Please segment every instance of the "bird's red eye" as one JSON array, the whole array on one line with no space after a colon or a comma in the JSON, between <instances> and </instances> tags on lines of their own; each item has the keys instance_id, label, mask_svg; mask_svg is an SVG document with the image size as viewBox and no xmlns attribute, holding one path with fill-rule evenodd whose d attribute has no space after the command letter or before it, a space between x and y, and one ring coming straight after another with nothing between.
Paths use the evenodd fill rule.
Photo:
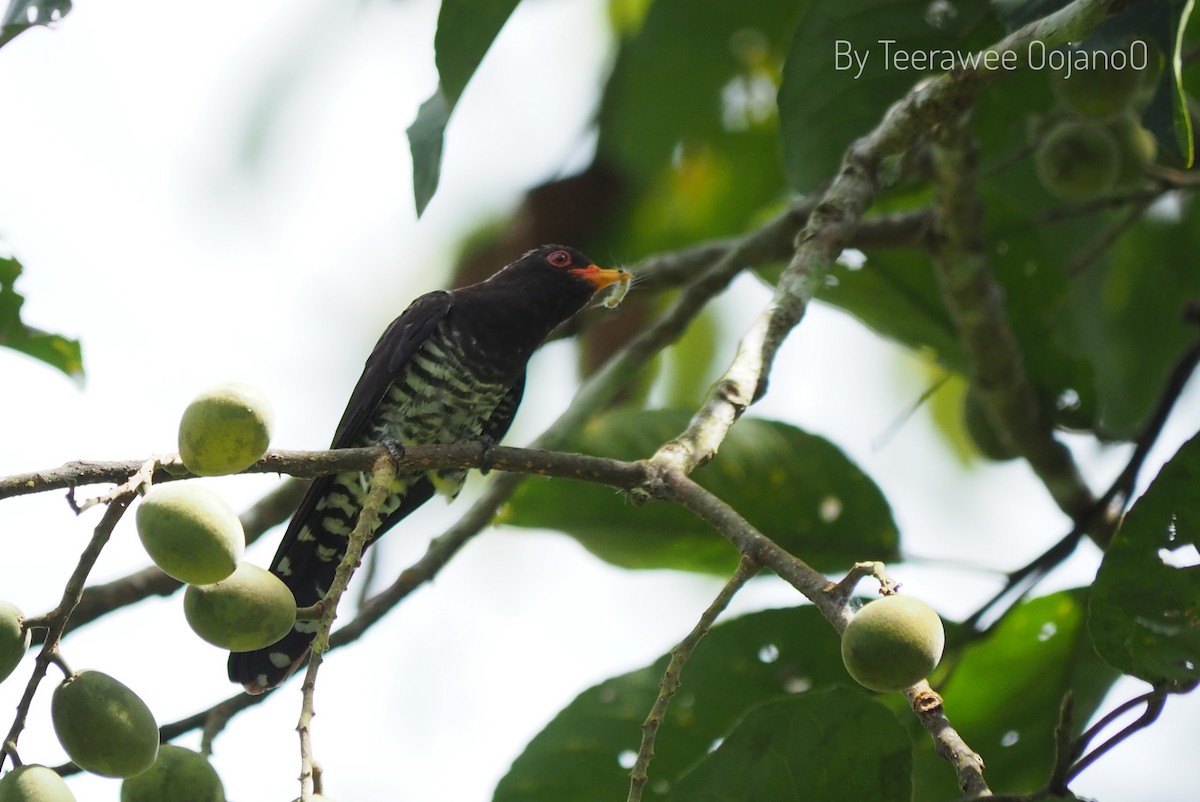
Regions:
<instances>
[{"instance_id":1,"label":"bird's red eye","mask_svg":"<svg viewBox=\"0 0 1200 802\"><path fill-rule=\"evenodd\" d=\"M566 250L556 250L549 254L547 258L548 263L555 267L566 267L572 264L572 257Z\"/></svg>"}]
</instances>

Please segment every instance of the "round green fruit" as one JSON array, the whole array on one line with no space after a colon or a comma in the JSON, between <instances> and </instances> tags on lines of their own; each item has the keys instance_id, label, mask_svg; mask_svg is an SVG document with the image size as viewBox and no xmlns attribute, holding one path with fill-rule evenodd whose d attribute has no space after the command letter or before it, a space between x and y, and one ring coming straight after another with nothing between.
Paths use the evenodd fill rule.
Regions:
<instances>
[{"instance_id":1,"label":"round green fruit","mask_svg":"<svg viewBox=\"0 0 1200 802\"><path fill-rule=\"evenodd\" d=\"M944 646L944 629L938 614L925 603L905 595L890 595L867 604L848 623L842 636L841 649L844 664L852 677L860 684L872 690L886 692L902 690L928 676L940 661Z\"/></svg>"},{"instance_id":2,"label":"round green fruit","mask_svg":"<svg viewBox=\"0 0 1200 802\"><path fill-rule=\"evenodd\" d=\"M245 546L244 532L238 517L220 496L197 484L182 482L152 487L139 505L136 516L137 529L144 547L154 563L166 573L182 582L193 584L211 584L226 578L237 568Z\"/></svg>"},{"instance_id":3,"label":"round green fruit","mask_svg":"<svg viewBox=\"0 0 1200 802\"><path fill-rule=\"evenodd\" d=\"M1081 200L1100 196L1113 188L1120 170L1120 156L1117 142L1113 134L1102 124L1088 119L1072 119L1058 124L1044 137L1037 150L1035 158L1039 178L1044 187L1055 196L1068 200Z\"/></svg>"},{"instance_id":4,"label":"round green fruit","mask_svg":"<svg viewBox=\"0 0 1200 802\"><path fill-rule=\"evenodd\" d=\"M1111 68L1106 64L1122 64L1122 61L1106 60L1097 56L1093 61L1094 68L1050 72L1050 83L1055 94L1064 106L1077 114L1096 120L1109 120L1123 113L1134 104L1142 90L1144 71L1127 65L1120 69Z\"/></svg>"},{"instance_id":5,"label":"round green fruit","mask_svg":"<svg viewBox=\"0 0 1200 802\"><path fill-rule=\"evenodd\" d=\"M160 748L157 760L150 769L134 777L125 780L121 785L120 802L225 802L225 795L222 783L216 771L204 756L194 751L170 744L163 744Z\"/></svg>"},{"instance_id":6,"label":"round green fruit","mask_svg":"<svg viewBox=\"0 0 1200 802\"><path fill-rule=\"evenodd\" d=\"M290 631L296 619L296 604L292 593L278 577L255 565L243 562L231 576L213 585L189 585L184 594L184 609L187 620L194 632L209 643L233 651L250 651L266 647L276 642Z\"/></svg>"},{"instance_id":7,"label":"round green fruit","mask_svg":"<svg viewBox=\"0 0 1200 802\"><path fill-rule=\"evenodd\" d=\"M1110 121L1107 126L1118 144L1120 167L1114 184L1120 188L1132 188L1141 185L1145 180L1147 167L1154 162L1157 155L1157 142L1153 134L1141 125L1140 120L1128 113Z\"/></svg>"},{"instance_id":8,"label":"round green fruit","mask_svg":"<svg viewBox=\"0 0 1200 802\"><path fill-rule=\"evenodd\" d=\"M130 777L149 769L155 761L159 746L158 726L151 711L134 692L114 678L98 671L83 671L67 679L54 690L51 705L52 722L58 739L70 758L85 771L109 777Z\"/></svg>"},{"instance_id":9,"label":"round green fruit","mask_svg":"<svg viewBox=\"0 0 1200 802\"><path fill-rule=\"evenodd\" d=\"M74 796L65 782L54 770L41 765L28 764L15 768L0 779L0 802L76 802Z\"/></svg>"},{"instance_id":10,"label":"round green fruit","mask_svg":"<svg viewBox=\"0 0 1200 802\"><path fill-rule=\"evenodd\" d=\"M963 399L963 416L964 426L970 438L982 455L988 459L996 461L1004 461L1016 458L1019 454L1002 439L993 424L976 389L972 386L966 392Z\"/></svg>"},{"instance_id":11,"label":"round green fruit","mask_svg":"<svg viewBox=\"0 0 1200 802\"><path fill-rule=\"evenodd\" d=\"M31 634L23 625L24 620L21 612L17 607L6 601L0 601L0 682L7 678L15 669L24 655L30 643Z\"/></svg>"},{"instance_id":12,"label":"round green fruit","mask_svg":"<svg viewBox=\"0 0 1200 802\"><path fill-rule=\"evenodd\" d=\"M212 388L194 399L184 412L180 422L178 440L180 456L185 466L197 476L214 476L240 472L262 457L269 445L273 416L269 402L265 396L255 388L243 384L229 383Z\"/></svg>"}]
</instances>

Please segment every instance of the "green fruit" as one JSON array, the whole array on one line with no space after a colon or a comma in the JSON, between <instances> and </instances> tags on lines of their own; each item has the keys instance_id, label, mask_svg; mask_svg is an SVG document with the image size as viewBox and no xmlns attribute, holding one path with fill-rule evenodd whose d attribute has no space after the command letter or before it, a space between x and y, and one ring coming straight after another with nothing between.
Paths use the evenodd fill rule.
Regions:
<instances>
[{"instance_id":1,"label":"green fruit","mask_svg":"<svg viewBox=\"0 0 1200 802\"><path fill-rule=\"evenodd\" d=\"M222 475L240 472L262 457L269 445L273 416L269 402L259 390L243 384L229 383L212 388L194 399L184 412L180 422L178 439L180 456L185 466L198 476Z\"/></svg>"},{"instance_id":2,"label":"green fruit","mask_svg":"<svg viewBox=\"0 0 1200 802\"><path fill-rule=\"evenodd\" d=\"M219 776L206 758L197 752L170 744L163 744L160 748L157 760L150 769L134 777L125 780L121 785L120 802L225 802L225 793Z\"/></svg>"},{"instance_id":3,"label":"green fruit","mask_svg":"<svg viewBox=\"0 0 1200 802\"><path fill-rule=\"evenodd\" d=\"M54 730L65 751L80 768L92 773L110 777L130 777L147 770L155 761L159 746L158 726L152 713L141 699L127 687L112 677L97 671L82 671L67 679L55 689L52 698L51 711Z\"/></svg>"},{"instance_id":4,"label":"green fruit","mask_svg":"<svg viewBox=\"0 0 1200 802\"><path fill-rule=\"evenodd\" d=\"M250 651L266 647L276 642L290 631L296 619L296 604L292 593L278 577L250 563L243 562L230 577L214 584L204 585L189 585L184 596L184 609L187 620L194 632L209 643L233 651Z\"/></svg>"},{"instance_id":5,"label":"green fruit","mask_svg":"<svg viewBox=\"0 0 1200 802\"><path fill-rule=\"evenodd\" d=\"M0 779L0 802L75 802L75 798L67 785L59 775L51 769L41 765L27 764L14 769Z\"/></svg>"},{"instance_id":6,"label":"green fruit","mask_svg":"<svg viewBox=\"0 0 1200 802\"><path fill-rule=\"evenodd\" d=\"M1014 460L1019 455L1008 443L1003 440L993 424L976 389L970 386L965 394L963 400L963 415L964 427L980 453L988 459L996 461Z\"/></svg>"},{"instance_id":7,"label":"green fruit","mask_svg":"<svg viewBox=\"0 0 1200 802\"><path fill-rule=\"evenodd\" d=\"M1142 89L1144 71L1127 66L1123 69L1106 68L1104 58L1095 57L1096 69L1074 69L1069 72L1050 72L1051 88L1064 106L1077 114L1096 120L1109 120L1123 113L1133 105Z\"/></svg>"},{"instance_id":8,"label":"green fruit","mask_svg":"<svg viewBox=\"0 0 1200 802\"><path fill-rule=\"evenodd\" d=\"M136 516L137 529L144 547L154 563L166 573L182 582L193 584L210 584L226 578L237 568L244 549L245 539L243 528L236 514L217 494L193 482L153 486L139 505Z\"/></svg>"},{"instance_id":9,"label":"green fruit","mask_svg":"<svg viewBox=\"0 0 1200 802\"><path fill-rule=\"evenodd\" d=\"M1157 142L1153 134L1141 125L1140 120L1129 113L1109 122L1107 126L1118 144L1120 167L1114 185L1120 188L1131 188L1139 186L1145 181L1147 168L1157 157Z\"/></svg>"},{"instance_id":10,"label":"green fruit","mask_svg":"<svg viewBox=\"0 0 1200 802\"><path fill-rule=\"evenodd\" d=\"M944 646L944 629L938 614L925 603L905 595L890 595L867 604L849 622L842 636L841 649L844 664L852 677L860 684L872 690L885 692L905 689L928 676L940 660Z\"/></svg>"},{"instance_id":11,"label":"green fruit","mask_svg":"<svg viewBox=\"0 0 1200 802\"><path fill-rule=\"evenodd\" d=\"M30 643L31 633L23 627L23 615L17 607L8 602L0 601L0 682L7 678L15 669L24 655Z\"/></svg>"},{"instance_id":12,"label":"green fruit","mask_svg":"<svg viewBox=\"0 0 1200 802\"><path fill-rule=\"evenodd\" d=\"M1084 119L1075 119L1062 122L1051 130L1041 142L1035 156L1038 175L1044 187L1057 197L1068 200L1082 200L1102 195L1114 187L1120 168L1120 155L1116 139L1103 124Z\"/></svg>"}]
</instances>

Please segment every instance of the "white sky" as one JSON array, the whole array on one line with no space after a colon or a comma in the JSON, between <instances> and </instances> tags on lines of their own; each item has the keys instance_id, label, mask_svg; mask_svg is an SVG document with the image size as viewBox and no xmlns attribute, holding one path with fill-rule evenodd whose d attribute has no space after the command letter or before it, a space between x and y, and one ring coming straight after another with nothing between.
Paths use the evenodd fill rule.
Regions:
<instances>
[{"instance_id":1,"label":"white sky","mask_svg":"<svg viewBox=\"0 0 1200 802\"><path fill-rule=\"evenodd\" d=\"M204 4L82 0L56 31L29 31L0 51L0 233L25 264L26 322L82 338L88 375L84 390L33 360L0 349L0 475L56 466L68 460L134 458L173 450L177 417L193 394L220 380L248 380L274 399L279 448L324 448L367 352L384 325L418 293L442 285L449 242L482 216L503 213L521 188L579 163L589 147L587 123L607 56L601 0L523 3L464 96L449 132L442 189L420 222L413 216L406 128L435 82L431 45L437 6L430 0L333 4L311 0L213 0ZM322 668L313 738L331 796L344 802L385 799L482 802L527 740L583 687L654 659L687 632L719 586L718 580L660 572L627 573L599 564L562 536L496 530L474 541L437 580L393 613L356 647L336 653ZM818 307L783 350L771 393L754 414L791 420L832 438L882 484L912 553L987 565L1017 565L1067 528L1042 491L1019 465L964 471L930 443L929 423L918 414L883 448L874 443L920 391L898 376L895 351L842 315ZM105 670L135 688L165 723L229 695L222 654L187 631L177 597L152 601L68 639L63 652L72 666ZM11 556L0 562L0 594L32 614L51 608L98 515L74 519L58 494L0 504L0 538ZM1086 773L1076 789L1111 800L1184 800L1200 782L1194 726L1197 702L1172 700L1162 722ZM287 800L296 797L298 682L241 717L217 740L214 760L232 800ZM527 402L509 442L524 443L569 400L570 347L559 343L535 358ZM989 574L905 564L894 571L908 588L951 616L966 614L997 585ZM448 510L436 501L388 537L383 575L391 580L469 501ZM64 758L49 728L47 684L20 745L24 760L54 765ZM146 564L128 515L93 575L101 582ZM723 307L729 332L741 331L767 295L749 278L737 284ZM268 476L205 480L241 509L274 484ZM762 580L734 602L738 610L796 601L781 583ZM116 800L118 782L83 776L70 781L81 801ZM1096 557L1085 552L1046 589L1089 581ZM1098 484L1118 470L1120 455L1080 450ZM12 709L30 661L0 689L0 710ZM1174 425L1160 460L1198 427L1194 415ZM249 557L265 564L275 546L270 536Z\"/></svg>"}]
</instances>

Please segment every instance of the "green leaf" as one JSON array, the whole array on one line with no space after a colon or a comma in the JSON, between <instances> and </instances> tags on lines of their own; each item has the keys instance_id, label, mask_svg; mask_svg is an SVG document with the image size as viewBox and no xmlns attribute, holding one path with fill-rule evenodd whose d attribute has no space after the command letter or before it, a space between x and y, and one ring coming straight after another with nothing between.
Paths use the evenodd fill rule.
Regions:
<instances>
[{"instance_id":1,"label":"green leaf","mask_svg":"<svg viewBox=\"0 0 1200 802\"><path fill-rule=\"evenodd\" d=\"M84 373L80 342L60 335L49 333L28 326L21 321L20 311L25 299L13 289L16 281L22 270L22 266L16 259L0 257L0 345L24 353L58 369L72 378L81 379Z\"/></svg>"},{"instance_id":2,"label":"green leaf","mask_svg":"<svg viewBox=\"0 0 1200 802\"><path fill-rule=\"evenodd\" d=\"M39 26L47 26L60 20L72 10L72 0L10 0L9 5L0 23L0 46L6 44L18 35L31 28Z\"/></svg>"},{"instance_id":3,"label":"green leaf","mask_svg":"<svg viewBox=\"0 0 1200 802\"><path fill-rule=\"evenodd\" d=\"M662 720L649 773L651 788L671 787L752 709L795 693L829 688L851 682L841 663L839 637L812 606L753 613L715 626L700 643L683 670L681 687ZM646 667L609 679L581 693L532 740L497 787L493 802L558 802L587 799L623 799L629 787L628 761L638 751L642 724L658 694L658 685L669 658L665 655ZM843 698L866 695L856 687L843 690Z\"/></svg>"},{"instance_id":4,"label":"green leaf","mask_svg":"<svg viewBox=\"0 0 1200 802\"><path fill-rule=\"evenodd\" d=\"M1064 694L1073 693L1075 720L1081 726L1085 724L1117 676L1092 650L1085 625L1087 593L1075 589L1033 599L1015 608L984 640L967 646L956 663L948 657L951 673L941 685L947 715L967 743L985 758L989 783L995 792L1023 793L1042 787L1048 778L1054 760L1054 732ZM927 738L918 739L916 799L958 799L954 778Z\"/></svg>"},{"instance_id":5,"label":"green leaf","mask_svg":"<svg viewBox=\"0 0 1200 802\"><path fill-rule=\"evenodd\" d=\"M487 51L520 0L442 0L434 39L435 59L441 86L449 107L453 108Z\"/></svg>"},{"instance_id":6,"label":"green leaf","mask_svg":"<svg viewBox=\"0 0 1200 802\"><path fill-rule=\"evenodd\" d=\"M906 800L912 797L912 741L894 714L883 705L850 690L832 689L767 704L750 712L712 754L685 776L668 798L682 802L806 802L813 799Z\"/></svg>"},{"instance_id":7,"label":"green leaf","mask_svg":"<svg viewBox=\"0 0 1200 802\"><path fill-rule=\"evenodd\" d=\"M442 0L434 42L436 63L439 73L439 87L421 106L416 119L407 131L412 155L415 205L419 218L435 193L439 182L445 128L456 103L497 35L520 0Z\"/></svg>"},{"instance_id":8,"label":"green leaf","mask_svg":"<svg viewBox=\"0 0 1200 802\"><path fill-rule=\"evenodd\" d=\"M1200 499L1195 491L1200 481L1200 437L1194 437L1178 450L1127 514L1102 563L1095 582L1089 624L1095 647L1108 664L1152 683L1185 683L1200 680L1200 554Z\"/></svg>"},{"instance_id":9,"label":"green leaf","mask_svg":"<svg viewBox=\"0 0 1200 802\"><path fill-rule=\"evenodd\" d=\"M888 505L876 485L828 441L784 423L745 418L732 429L717 458L694 473L695 480L739 511L759 530L821 571L845 567L858 560L896 558L899 537ZM561 530L603 559L626 568L665 568L727 574L737 564L737 551L707 524L678 505L654 502L636 509L607 487L583 483L532 480L524 482L498 519L500 523ZM674 410L630 412L622 409L592 420L565 450L625 460L647 458L686 427L690 413Z\"/></svg>"},{"instance_id":10,"label":"green leaf","mask_svg":"<svg viewBox=\"0 0 1200 802\"><path fill-rule=\"evenodd\" d=\"M778 139L778 116L774 100L787 41L801 4L764 0L699 4L693 0L656 0L645 11L645 19L621 20L621 30L631 32L620 40L613 68L600 103L596 165L620 178L621 193L628 196L616 207L622 219L615 221L612 238L603 244L609 252L641 254L684 246L701 240L740 234L765 206L777 203L785 189Z\"/></svg>"},{"instance_id":11,"label":"green leaf","mask_svg":"<svg viewBox=\"0 0 1200 802\"><path fill-rule=\"evenodd\" d=\"M894 58L897 52L912 53L939 49L962 53L998 37L998 25L980 25L991 18L985 0L969 0L945 6L947 13L934 15L927 0L859 0L855 2L807 2L789 48L778 98L786 172L792 188L807 193L835 175L844 153L853 140L871 131L879 122L884 110L930 72L899 68Z\"/></svg>"},{"instance_id":12,"label":"green leaf","mask_svg":"<svg viewBox=\"0 0 1200 802\"><path fill-rule=\"evenodd\" d=\"M448 122L451 107L440 87L420 107L416 119L407 130L412 160L415 205L418 217L422 214L435 193L440 180L440 170L445 128Z\"/></svg>"}]
</instances>

